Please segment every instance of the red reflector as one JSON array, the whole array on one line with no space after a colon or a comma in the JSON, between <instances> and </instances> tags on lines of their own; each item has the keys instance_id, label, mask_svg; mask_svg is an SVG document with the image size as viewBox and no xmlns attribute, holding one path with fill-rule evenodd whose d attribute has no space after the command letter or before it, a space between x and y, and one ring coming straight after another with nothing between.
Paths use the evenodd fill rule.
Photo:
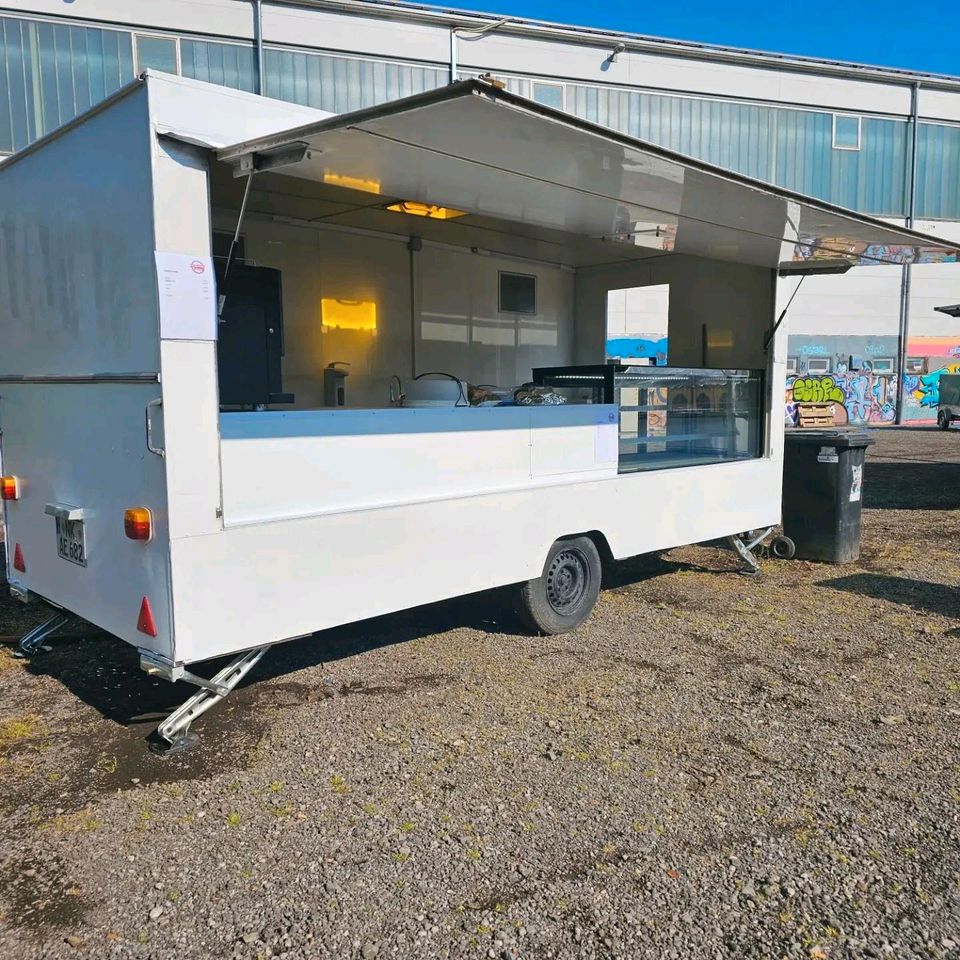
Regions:
<instances>
[{"instance_id":1,"label":"red reflector","mask_svg":"<svg viewBox=\"0 0 960 960\"><path fill-rule=\"evenodd\" d=\"M150 636L156 637L158 633L148 598L144 596L141 605L137 625L137 630Z\"/></svg>"},{"instance_id":2,"label":"red reflector","mask_svg":"<svg viewBox=\"0 0 960 960\"><path fill-rule=\"evenodd\" d=\"M20 572L26 572L25 562L20 544L16 542L13 561L13 567Z\"/></svg>"},{"instance_id":3,"label":"red reflector","mask_svg":"<svg viewBox=\"0 0 960 960\"><path fill-rule=\"evenodd\" d=\"M14 476L4 476L0 478L0 499L7 500L17 500L20 496L20 482L18 477Z\"/></svg>"}]
</instances>

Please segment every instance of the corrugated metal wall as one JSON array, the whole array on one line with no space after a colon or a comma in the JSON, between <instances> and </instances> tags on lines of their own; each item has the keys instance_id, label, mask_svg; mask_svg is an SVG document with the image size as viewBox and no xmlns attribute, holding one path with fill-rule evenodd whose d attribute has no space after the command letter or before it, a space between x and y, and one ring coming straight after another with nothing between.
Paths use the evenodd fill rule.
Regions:
<instances>
[{"instance_id":1,"label":"corrugated metal wall","mask_svg":"<svg viewBox=\"0 0 960 960\"><path fill-rule=\"evenodd\" d=\"M863 117L860 150L833 149L833 114L675 96L669 96L567 84L567 108L573 114L710 163L860 211L880 215L903 215L907 122Z\"/></svg>"},{"instance_id":2,"label":"corrugated metal wall","mask_svg":"<svg viewBox=\"0 0 960 960\"><path fill-rule=\"evenodd\" d=\"M523 78L508 78L507 85L514 92L565 108L580 117L746 175L871 214L905 216L905 166L910 144L907 122L862 116L859 149L836 149L833 144L833 113L626 90L582 84L541 83ZM134 38L130 32L0 17L0 152L14 152L113 92L134 77ZM441 86L448 78L446 67L267 48L265 64L266 95L334 112L345 112ZM918 140L918 218L960 220L960 126L920 124ZM182 75L253 92L257 84L253 45L182 38L178 41Z\"/></svg>"},{"instance_id":3,"label":"corrugated metal wall","mask_svg":"<svg viewBox=\"0 0 960 960\"><path fill-rule=\"evenodd\" d=\"M131 33L125 32L21 20L12 18L0 18L0 152L16 151L105 98L134 78Z\"/></svg>"}]
</instances>

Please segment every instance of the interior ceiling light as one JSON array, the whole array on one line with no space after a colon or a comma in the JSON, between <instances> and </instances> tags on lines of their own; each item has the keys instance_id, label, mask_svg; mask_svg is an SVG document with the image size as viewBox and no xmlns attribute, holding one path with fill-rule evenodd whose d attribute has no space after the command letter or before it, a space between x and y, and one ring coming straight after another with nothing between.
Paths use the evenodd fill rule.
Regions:
<instances>
[{"instance_id":1,"label":"interior ceiling light","mask_svg":"<svg viewBox=\"0 0 960 960\"><path fill-rule=\"evenodd\" d=\"M388 205L386 209L392 211L422 217L445 220L454 219L466 215L466 211L462 211L437 205L413 201L402 201Z\"/></svg>"},{"instance_id":2,"label":"interior ceiling light","mask_svg":"<svg viewBox=\"0 0 960 960\"><path fill-rule=\"evenodd\" d=\"M341 174L330 170L325 170L324 175L324 183L368 193L379 194L381 187L380 181Z\"/></svg>"}]
</instances>

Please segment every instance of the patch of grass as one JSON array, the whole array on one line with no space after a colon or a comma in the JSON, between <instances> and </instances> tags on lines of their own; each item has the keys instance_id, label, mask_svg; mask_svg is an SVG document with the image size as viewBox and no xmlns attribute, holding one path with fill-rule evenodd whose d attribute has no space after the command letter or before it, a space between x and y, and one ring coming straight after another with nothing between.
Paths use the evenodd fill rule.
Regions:
<instances>
[{"instance_id":1,"label":"patch of grass","mask_svg":"<svg viewBox=\"0 0 960 960\"><path fill-rule=\"evenodd\" d=\"M40 829L52 833L60 834L90 832L94 831L102 824L94 818L87 809L70 814L57 815L52 821L42 825Z\"/></svg>"},{"instance_id":2,"label":"patch of grass","mask_svg":"<svg viewBox=\"0 0 960 960\"><path fill-rule=\"evenodd\" d=\"M25 661L16 658L12 655L11 651L5 648L0 648L0 672L22 666Z\"/></svg>"},{"instance_id":3,"label":"patch of grass","mask_svg":"<svg viewBox=\"0 0 960 960\"><path fill-rule=\"evenodd\" d=\"M32 739L45 733L45 729L38 716L31 714L23 714L18 716L10 717L0 722L0 748L10 747L23 741Z\"/></svg>"},{"instance_id":4,"label":"patch of grass","mask_svg":"<svg viewBox=\"0 0 960 960\"><path fill-rule=\"evenodd\" d=\"M101 754L96 763L96 768L102 772L109 774L116 773L118 766L117 756L109 756L105 754Z\"/></svg>"},{"instance_id":5,"label":"patch of grass","mask_svg":"<svg viewBox=\"0 0 960 960\"><path fill-rule=\"evenodd\" d=\"M225 819L227 824L233 827L239 826L241 822L241 815L237 812L232 812L227 815Z\"/></svg>"},{"instance_id":6,"label":"patch of grass","mask_svg":"<svg viewBox=\"0 0 960 960\"><path fill-rule=\"evenodd\" d=\"M339 775L335 774L330 777L330 786L334 793L341 794L346 794L350 792L350 787L344 778Z\"/></svg>"}]
</instances>

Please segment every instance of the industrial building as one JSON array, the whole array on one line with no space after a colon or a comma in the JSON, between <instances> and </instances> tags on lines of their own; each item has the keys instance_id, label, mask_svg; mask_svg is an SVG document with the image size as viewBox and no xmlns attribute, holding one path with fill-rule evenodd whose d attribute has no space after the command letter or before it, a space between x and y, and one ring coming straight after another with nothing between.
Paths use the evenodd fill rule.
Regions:
<instances>
[{"instance_id":1,"label":"industrial building","mask_svg":"<svg viewBox=\"0 0 960 960\"><path fill-rule=\"evenodd\" d=\"M443 86L453 80L491 73L510 91L586 120L755 178L960 244L960 78L697 44L409 4L330 0L151 0L18 0L0 7L0 155L13 153L113 93L147 68L233 87L337 114ZM851 423L935 419L940 373L960 367L960 320L936 312L935 306L960 301L960 280L947 264L924 263L855 268L845 277L807 276L790 309L787 415L794 400L833 399ZM465 341L476 351L476 373L506 381L534 355L563 362L553 290L566 290L574 281L567 265L545 253L542 260L520 259L494 238L472 252L432 249L473 291L470 316L449 317L442 284L421 283L417 307L420 338L442 357L444 337ZM306 230L277 221L246 238L245 256L269 267L272 251L287 243L308 269L307 248L321 265L318 299L337 303L342 315L312 332L320 360L351 364L348 386L358 400L381 397L384 341L355 335L371 322L368 309L344 310L343 304L374 304L382 312L397 303L410 310L410 291L378 289L377 265L408 257L403 245L379 239L375 249L358 235L317 224ZM665 359L670 349L666 317L669 290L655 285L612 292L607 304L608 355ZM503 301L503 273L535 277L535 288L524 288L522 309ZM305 393L317 386L294 366L283 373L290 388ZM369 270L354 249L365 244ZM870 262L877 251L852 251ZM625 222L626 233L643 228Z\"/></svg>"}]
</instances>

